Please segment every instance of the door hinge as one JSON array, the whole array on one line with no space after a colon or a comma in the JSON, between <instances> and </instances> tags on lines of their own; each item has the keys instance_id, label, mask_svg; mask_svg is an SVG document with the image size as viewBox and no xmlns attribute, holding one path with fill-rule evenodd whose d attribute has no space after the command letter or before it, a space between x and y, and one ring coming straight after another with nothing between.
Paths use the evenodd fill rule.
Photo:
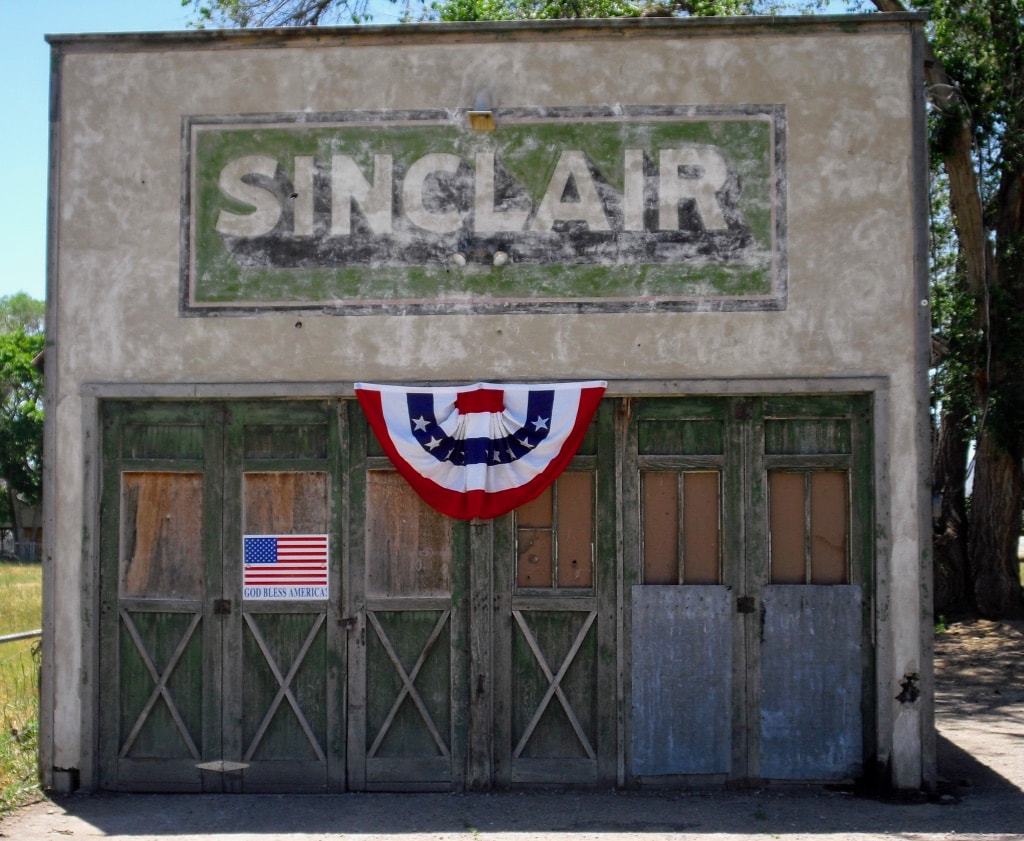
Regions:
<instances>
[{"instance_id":1,"label":"door hinge","mask_svg":"<svg viewBox=\"0 0 1024 841\"><path fill-rule=\"evenodd\" d=\"M232 612L232 604L230 599L215 599L213 603L213 613L216 615L230 615Z\"/></svg>"},{"instance_id":2,"label":"door hinge","mask_svg":"<svg viewBox=\"0 0 1024 841\"><path fill-rule=\"evenodd\" d=\"M745 614L755 613L756 609L756 601L755 597L749 596L739 596L736 601L736 608L738 613Z\"/></svg>"}]
</instances>

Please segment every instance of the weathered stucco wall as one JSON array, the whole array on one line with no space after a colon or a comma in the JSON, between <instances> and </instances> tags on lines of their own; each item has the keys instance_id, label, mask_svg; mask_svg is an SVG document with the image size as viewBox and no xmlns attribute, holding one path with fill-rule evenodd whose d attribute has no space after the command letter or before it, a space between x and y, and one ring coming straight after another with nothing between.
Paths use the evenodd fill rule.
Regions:
<instances>
[{"instance_id":1,"label":"weathered stucco wall","mask_svg":"<svg viewBox=\"0 0 1024 841\"><path fill-rule=\"evenodd\" d=\"M889 32L826 33L816 38L777 35L767 29L739 37L724 29L695 38L655 36L630 43L619 37L599 37L418 38L354 38L335 47L321 42L280 49L130 51L131 42L113 41L109 52L69 52L62 61L61 84L58 255L62 391L72 392L85 381L176 381L410 379L599 375L611 378L693 376L792 376L889 371L904 352L917 301L906 271L912 264L910 41ZM292 314L207 320L178 317L182 115L469 107L483 89L499 107L531 106L783 103L787 120L789 307L781 313L502 317L364 318L303 317L300 330Z\"/></svg>"},{"instance_id":2,"label":"weathered stucco wall","mask_svg":"<svg viewBox=\"0 0 1024 841\"><path fill-rule=\"evenodd\" d=\"M603 378L614 381L818 379L828 377L875 377L889 386L877 480L883 497L901 502L881 519L888 555L878 560L889 588L878 597L878 625L888 640L883 690L910 672L926 673L921 638L920 429L922 362L914 354L921 321L919 184L921 115L914 90L917 19L874 16L858 21L729 24L669 21L571 27L435 27L280 33L56 38L51 244L48 454L51 669L47 678L55 703L43 768L84 768L94 665L89 654L91 571L83 568L95 523L87 463L97 457L90 400L81 399L89 384L282 383L376 381L450 381ZM528 313L352 316L292 311L199 318L179 315L184 116L472 108L483 96L493 108L783 105L785 112L787 306L780 311L700 312ZM901 781L912 786L921 778L921 724L918 713L895 707L879 712L880 745L891 748Z\"/></svg>"}]
</instances>

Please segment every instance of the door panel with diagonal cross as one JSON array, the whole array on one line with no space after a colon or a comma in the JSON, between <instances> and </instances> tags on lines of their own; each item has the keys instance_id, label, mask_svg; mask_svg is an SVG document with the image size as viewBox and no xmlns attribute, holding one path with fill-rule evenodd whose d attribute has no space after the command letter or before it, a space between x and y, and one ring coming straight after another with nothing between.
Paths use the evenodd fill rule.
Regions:
<instances>
[{"instance_id":1,"label":"door panel with diagonal cross","mask_svg":"<svg viewBox=\"0 0 1024 841\"><path fill-rule=\"evenodd\" d=\"M535 783L614 784L616 771L615 558L613 521L596 513L614 498L613 411L606 402L568 470L537 498L494 524L495 618L493 628L494 710L493 781L498 786Z\"/></svg>"},{"instance_id":2,"label":"door panel with diagonal cross","mask_svg":"<svg viewBox=\"0 0 1024 841\"><path fill-rule=\"evenodd\" d=\"M103 429L106 444L101 522L101 683L99 739L101 787L118 789L196 791L219 786L199 766L220 753L219 667L215 656L221 644L221 627L214 617L210 594L219 592L219 524L206 515L208 500L218 495L221 478L220 445L208 408L199 405L138 408L111 404L105 413Z\"/></svg>"},{"instance_id":3,"label":"door panel with diagonal cross","mask_svg":"<svg viewBox=\"0 0 1024 841\"><path fill-rule=\"evenodd\" d=\"M354 790L445 790L461 788L465 768L464 687L466 681L464 582L467 572L466 526L429 508L381 454L358 412L352 422L350 462L353 466L350 493L353 509L365 511L350 535L348 612L350 665L349 680L348 778Z\"/></svg>"}]
</instances>

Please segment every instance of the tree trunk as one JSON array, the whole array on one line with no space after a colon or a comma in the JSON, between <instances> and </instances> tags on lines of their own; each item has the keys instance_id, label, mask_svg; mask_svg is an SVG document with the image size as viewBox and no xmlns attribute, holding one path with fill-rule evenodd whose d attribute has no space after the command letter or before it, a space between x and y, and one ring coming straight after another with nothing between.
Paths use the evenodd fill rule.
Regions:
<instances>
[{"instance_id":1,"label":"tree trunk","mask_svg":"<svg viewBox=\"0 0 1024 841\"><path fill-rule=\"evenodd\" d=\"M1018 549L1024 493L1024 340L1024 251L1024 164L1018 154L1014 155L1004 146L1006 160L995 202L995 265L990 277L988 338L991 358L987 388L989 412L980 436L972 509L970 552L977 606L982 615L997 617L1024 616ZM1006 126L1006 132L1018 132L1021 126Z\"/></svg>"},{"instance_id":2,"label":"tree trunk","mask_svg":"<svg viewBox=\"0 0 1024 841\"><path fill-rule=\"evenodd\" d=\"M968 524L965 499L965 487L968 446L963 411L951 411L947 405L944 409L933 461L933 492L941 501L941 506L933 523L935 529L933 537L933 605L935 614L965 612L973 606L972 590L969 585L968 548Z\"/></svg>"},{"instance_id":3,"label":"tree trunk","mask_svg":"<svg viewBox=\"0 0 1024 841\"><path fill-rule=\"evenodd\" d=\"M1019 456L1015 456L994 442L992 433L985 432L979 441L972 498L969 544L970 570L975 605L982 616L993 618L1010 618L1024 615L1017 550L1024 496L1024 477Z\"/></svg>"},{"instance_id":4,"label":"tree trunk","mask_svg":"<svg viewBox=\"0 0 1024 841\"><path fill-rule=\"evenodd\" d=\"M8 503L11 513L12 537L12 544L16 544L20 542L21 528L21 515L14 493L7 487L6 492L8 499ZM12 552L16 549L16 545L12 545Z\"/></svg>"}]
</instances>

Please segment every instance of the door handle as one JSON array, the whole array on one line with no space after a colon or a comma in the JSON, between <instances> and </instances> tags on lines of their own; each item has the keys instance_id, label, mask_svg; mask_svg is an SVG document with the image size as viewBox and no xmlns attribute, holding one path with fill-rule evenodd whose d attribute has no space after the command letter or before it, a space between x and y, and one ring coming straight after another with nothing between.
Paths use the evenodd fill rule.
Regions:
<instances>
[{"instance_id":1,"label":"door handle","mask_svg":"<svg viewBox=\"0 0 1024 841\"><path fill-rule=\"evenodd\" d=\"M230 615L232 612L232 605L230 599L215 599L213 603L213 613L216 615Z\"/></svg>"}]
</instances>

